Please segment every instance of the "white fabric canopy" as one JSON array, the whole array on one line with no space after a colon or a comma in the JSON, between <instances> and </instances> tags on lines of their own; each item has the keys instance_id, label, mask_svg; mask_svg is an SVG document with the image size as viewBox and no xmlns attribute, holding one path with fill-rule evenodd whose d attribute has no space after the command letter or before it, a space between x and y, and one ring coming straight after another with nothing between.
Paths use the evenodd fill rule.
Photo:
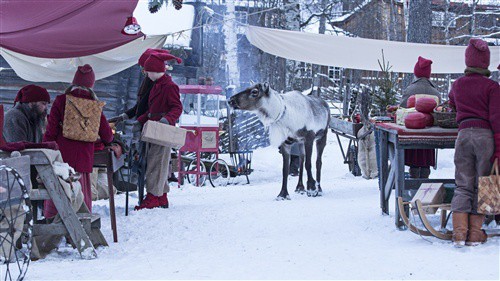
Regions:
<instances>
[{"instance_id":1,"label":"white fabric canopy","mask_svg":"<svg viewBox=\"0 0 500 281\"><path fill-rule=\"evenodd\" d=\"M267 28L252 26L248 26L246 35L251 44L268 53L285 58L322 65L364 70L381 71L377 60L382 61L382 49L386 60L392 66L391 71L411 73L419 55L433 61L432 68L432 73L463 73L465 66L464 56L466 46L453 46L399 42L317 34ZM494 71L500 62L500 46L490 46L491 57L490 70Z\"/></svg>"},{"instance_id":2,"label":"white fabric canopy","mask_svg":"<svg viewBox=\"0 0 500 281\"><path fill-rule=\"evenodd\" d=\"M53 59L33 57L14 52L4 48L0 48L0 53L13 69L18 76L25 80L35 82L72 82L77 66L85 64L90 64L94 70L97 80L108 77L126 69L136 64L141 54L148 48L161 48L164 44L166 39L165 35L157 36L149 36L145 39L141 37L131 42L111 50L88 56L74 58L60 59Z\"/></svg>"}]
</instances>

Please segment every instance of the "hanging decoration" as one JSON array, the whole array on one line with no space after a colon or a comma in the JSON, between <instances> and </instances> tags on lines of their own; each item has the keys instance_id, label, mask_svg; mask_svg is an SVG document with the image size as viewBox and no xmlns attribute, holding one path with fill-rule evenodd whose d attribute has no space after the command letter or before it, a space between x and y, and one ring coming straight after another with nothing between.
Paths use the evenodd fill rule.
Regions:
<instances>
[{"instance_id":1,"label":"hanging decoration","mask_svg":"<svg viewBox=\"0 0 500 281\"><path fill-rule=\"evenodd\" d=\"M141 31L141 27L137 22L136 18L131 16L127 18L124 28L122 30L122 34L127 35L136 35Z\"/></svg>"}]
</instances>

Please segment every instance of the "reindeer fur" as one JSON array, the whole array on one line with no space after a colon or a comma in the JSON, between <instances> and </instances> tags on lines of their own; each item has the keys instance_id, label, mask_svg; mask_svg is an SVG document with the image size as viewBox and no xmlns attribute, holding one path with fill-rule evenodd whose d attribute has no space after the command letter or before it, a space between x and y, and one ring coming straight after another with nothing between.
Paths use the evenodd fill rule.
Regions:
<instances>
[{"instance_id":1,"label":"reindeer fur","mask_svg":"<svg viewBox=\"0 0 500 281\"><path fill-rule=\"evenodd\" d=\"M287 189L287 183L290 165L290 149L292 144L296 142L300 143L305 156L305 166L307 173L307 196L322 196L322 190L320 185L322 160L321 159L326 144L327 130L330 118L328 104L318 96L313 94L305 95L297 91L292 91L281 94L270 88L267 83L259 83L231 97L229 105L235 109L245 110L255 113L261 121L269 130L271 145L279 146L283 159L283 175L282 188L277 198L279 200L290 199ZM311 164L312 148L315 141L317 149L316 172L316 180L312 177ZM300 162L299 181L295 192L305 193L302 178L304 160L301 156Z\"/></svg>"}]
</instances>

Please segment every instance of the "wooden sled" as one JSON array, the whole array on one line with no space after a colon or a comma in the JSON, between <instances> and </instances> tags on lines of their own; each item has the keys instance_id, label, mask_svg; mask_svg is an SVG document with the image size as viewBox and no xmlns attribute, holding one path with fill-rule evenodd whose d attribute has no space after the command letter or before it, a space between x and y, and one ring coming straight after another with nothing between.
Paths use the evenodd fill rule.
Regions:
<instances>
[{"instance_id":1,"label":"wooden sled","mask_svg":"<svg viewBox=\"0 0 500 281\"><path fill-rule=\"evenodd\" d=\"M452 231L448 230L442 231L437 230L430 224L428 220L423 206L420 200L415 201L417 212L424 226L431 234L437 238L444 240L452 240ZM451 208L451 204L437 204L435 205L426 205L425 208L431 208L433 207L441 209L441 229L445 229L447 220L446 218L446 214Z\"/></svg>"},{"instance_id":2,"label":"wooden sled","mask_svg":"<svg viewBox=\"0 0 500 281\"><path fill-rule=\"evenodd\" d=\"M421 229L410 223L409 219L405 211L405 206L407 205L411 205L411 203L409 202L404 202L402 198L403 197L398 197L398 203L400 215L404 223L408 228L411 231L416 234L424 236L433 236L432 233L427 230L423 229Z\"/></svg>"},{"instance_id":3,"label":"wooden sled","mask_svg":"<svg viewBox=\"0 0 500 281\"><path fill-rule=\"evenodd\" d=\"M432 226L427 218L425 210L427 208L437 208L441 209L441 229L445 229L446 225L448 221L447 213L451 211L451 204L447 204L445 203L441 204L427 205L424 206L420 200L415 200L415 206L412 206L411 202L404 202L402 197L398 197L398 203L400 215L404 223L412 232L422 236L433 236L439 239L444 240L452 240L452 230L444 230L446 231L439 230ZM410 209L415 208L420 219L425 229L419 228L411 223L405 211L405 206L410 205ZM487 232L488 238L500 236L499 232Z\"/></svg>"}]
</instances>

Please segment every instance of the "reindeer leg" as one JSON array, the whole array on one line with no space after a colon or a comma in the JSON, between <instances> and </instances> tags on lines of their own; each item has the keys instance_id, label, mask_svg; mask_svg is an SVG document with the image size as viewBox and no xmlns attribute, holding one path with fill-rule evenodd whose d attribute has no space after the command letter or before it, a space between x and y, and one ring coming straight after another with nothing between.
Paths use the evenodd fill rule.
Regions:
<instances>
[{"instance_id":1,"label":"reindeer leg","mask_svg":"<svg viewBox=\"0 0 500 281\"><path fill-rule=\"evenodd\" d=\"M284 143L280 146L280 150L283 158L282 183L282 187L281 191L277 197L276 199L277 201L286 200L290 200L290 197L287 190L287 182L289 173L290 159L290 146Z\"/></svg>"},{"instance_id":2,"label":"reindeer leg","mask_svg":"<svg viewBox=\"0 0 500 281\"><path fill-rule=\"evenodd\" d=\"M305 194L305 188L303 184L303 180L304 162L304 157L305 153L304 148L304 144L302 143L301 142L300 147L301 153L299 157L299 177L297 186L295 191L296 193L300 193L301 195Z\"/></svg>"},{"instance_id":3,"label":"reindeer leg","mask_svg":"<svg viewBox=\"0 0 500 281\"><path fill-rule=\"evenodd\" d=\"M316 197L318 193L318 192L315 185L316 183L313 177L312 172L312 164L311 162L313 142L314 142L314 134L308 134L305 139L305 166L307 173L307 194L310 198L311 196Z\"/></svg>"},{"instance_id":4,"label":"reindeer leg","mask_svg":"<svg viewBox=\"0 0 500 281\"><path fill-rule=\"evenodd\" d=\"M318 196L322 196L322 189L320 185L321 178L322 160L322 155L324 151L325 146L326 146L327 135L325 132L325 135L318 140L316 142L317 155L316 166L316 185L318 189Z\"/></svg>"}]
</instances>

